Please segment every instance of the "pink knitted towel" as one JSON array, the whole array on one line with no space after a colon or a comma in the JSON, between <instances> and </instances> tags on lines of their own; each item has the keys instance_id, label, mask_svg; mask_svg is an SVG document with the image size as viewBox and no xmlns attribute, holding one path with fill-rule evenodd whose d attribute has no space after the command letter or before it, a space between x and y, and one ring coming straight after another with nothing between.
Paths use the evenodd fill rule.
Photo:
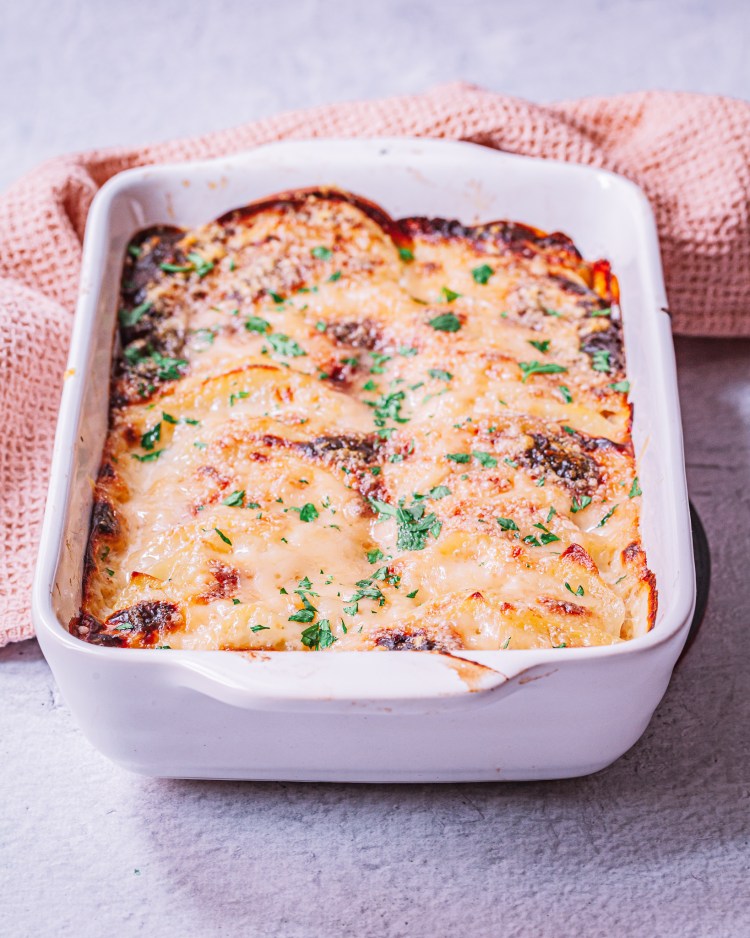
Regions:
<instances>
[{"instance_id":1,"label":"pink knitted towel","mask_svg":"<svg viewBox=\"0 0 750 938\"><path fill-rule=\"evenodd\" d=\"M674 93L642 93L541 106L456 83L416 96L327 106L283 115L203 137L142 148L98 151L52 160L19 181L0 198L0 420L6 439L0 455L0 487L3 495L0 600L0 645L32 636L28 597L44 502L54 424L79 273L82 240L87 212L96 190L116 172L139 165L219 156L278 139L335 136L414 135L463 139L508 151L605 167L635 180L649 196L657 217L675 332L697 335L750 335L750 103L722 98Z\"/></svg>"}]
</instances>

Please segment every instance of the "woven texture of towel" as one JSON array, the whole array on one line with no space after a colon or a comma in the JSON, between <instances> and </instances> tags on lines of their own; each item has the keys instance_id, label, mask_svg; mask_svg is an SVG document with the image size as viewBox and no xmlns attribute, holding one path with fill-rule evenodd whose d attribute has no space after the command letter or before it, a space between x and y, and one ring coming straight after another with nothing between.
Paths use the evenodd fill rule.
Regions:
<instances>
[{"instance_id":1,"label":"woven texture of towel","mask_svg":"<svg viewBox=\"0 0 750 938\"><path fill-rule=\"evenodd\" d=\"M580 100L545 106L455 83L423 94L381 100L339 104L288 113L210 135L139 148L96 151L53 159L25 177L0 196L0 420L6 440L0 455L0 485L4 497L0 537L0 645L31 636L30 586L40 530L57 407L80 269L82 240L88 208L98 188L115 173L139 165L207 158L229 154L271 141L294 138L399 135L461 139L515 153L582 163L619 172L639 184L651 201L657 219L674 331L683 335L750 336L750 103L726 98L679 93L650 92Z\"/></svg>"}]
</instances>

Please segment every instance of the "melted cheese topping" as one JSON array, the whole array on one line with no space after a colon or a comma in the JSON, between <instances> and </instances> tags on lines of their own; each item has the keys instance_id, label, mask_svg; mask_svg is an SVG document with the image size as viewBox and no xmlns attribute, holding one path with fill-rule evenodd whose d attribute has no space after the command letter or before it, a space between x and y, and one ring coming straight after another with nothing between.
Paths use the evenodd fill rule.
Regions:
<instances>
[{"instance_id":1,"label":"melted cheese topping","mask_svg":"<svg viewBox=\"0 0 750 938\"><path fill-rule=\"evenodd\" d=\"M640 487L635 476L615 279L605 262L584 263L568 239L505 222L470 229L444 220L408 219L395 223L374 206L340 192L296 192L234 213L195 231L164 230L143 233L130 248L123 277L120 353L116 361L109 432L96 491L81 613L70 625L73 633L102 644L212 649L508 649L612 644L643 633L653 624L657 595L639 540Z\"/></svg>"}]
</instances>

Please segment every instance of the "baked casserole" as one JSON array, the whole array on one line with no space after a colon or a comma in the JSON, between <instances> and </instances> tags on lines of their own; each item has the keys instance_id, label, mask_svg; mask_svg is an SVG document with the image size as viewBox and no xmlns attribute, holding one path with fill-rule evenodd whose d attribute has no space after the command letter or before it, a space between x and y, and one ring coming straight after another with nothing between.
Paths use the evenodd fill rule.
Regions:
<instances>
[{"instance_id":1,"label":"baked casserole","mask_svg":"<svg viewBox=\"0 0 750 938\"><path fill-rule=\"evenodd\" d=\"M238 209L194 230L161 227L140 233L128 247L122 279L118 345L110 395L110 426L96 486L80 613L70 622L71 633L96 644L137 647L252 650L485 650L610 645L644 634L655 622L657 593L639 536L640 487L635 466L617 282L606 261L585 262L569 238L509 221L468 227L455 220L413 217L394 221L380 207L344 191L298 190Z\"/></svg>"}]
</instances>

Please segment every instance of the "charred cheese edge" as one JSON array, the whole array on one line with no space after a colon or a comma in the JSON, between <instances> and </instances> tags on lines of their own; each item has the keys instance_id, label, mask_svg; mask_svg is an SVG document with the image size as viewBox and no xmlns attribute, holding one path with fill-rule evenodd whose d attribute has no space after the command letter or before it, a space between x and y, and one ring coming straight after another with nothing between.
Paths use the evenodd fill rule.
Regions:
<instances>
[{"instance_id":1,"label":"charred cheese edge","mask_svg":"<svg viewBox=\"0 0 750 938\"><path fill-rule=\"evenodd\" d=\"M570 239L506 221L472 227L445 219L407 218L396 222L370 202L337 190L303 190L238 209L194 231L165 228L144 231L129 245L124 267L107 440L96 485L81 610L69 625L73 635L101 645L235 650L508 649L609 645L644 634L654 623L657 593L639 535L640 488L635 469L616 278L605 261L584 262Z\"/></svg>"}]
</instances>

